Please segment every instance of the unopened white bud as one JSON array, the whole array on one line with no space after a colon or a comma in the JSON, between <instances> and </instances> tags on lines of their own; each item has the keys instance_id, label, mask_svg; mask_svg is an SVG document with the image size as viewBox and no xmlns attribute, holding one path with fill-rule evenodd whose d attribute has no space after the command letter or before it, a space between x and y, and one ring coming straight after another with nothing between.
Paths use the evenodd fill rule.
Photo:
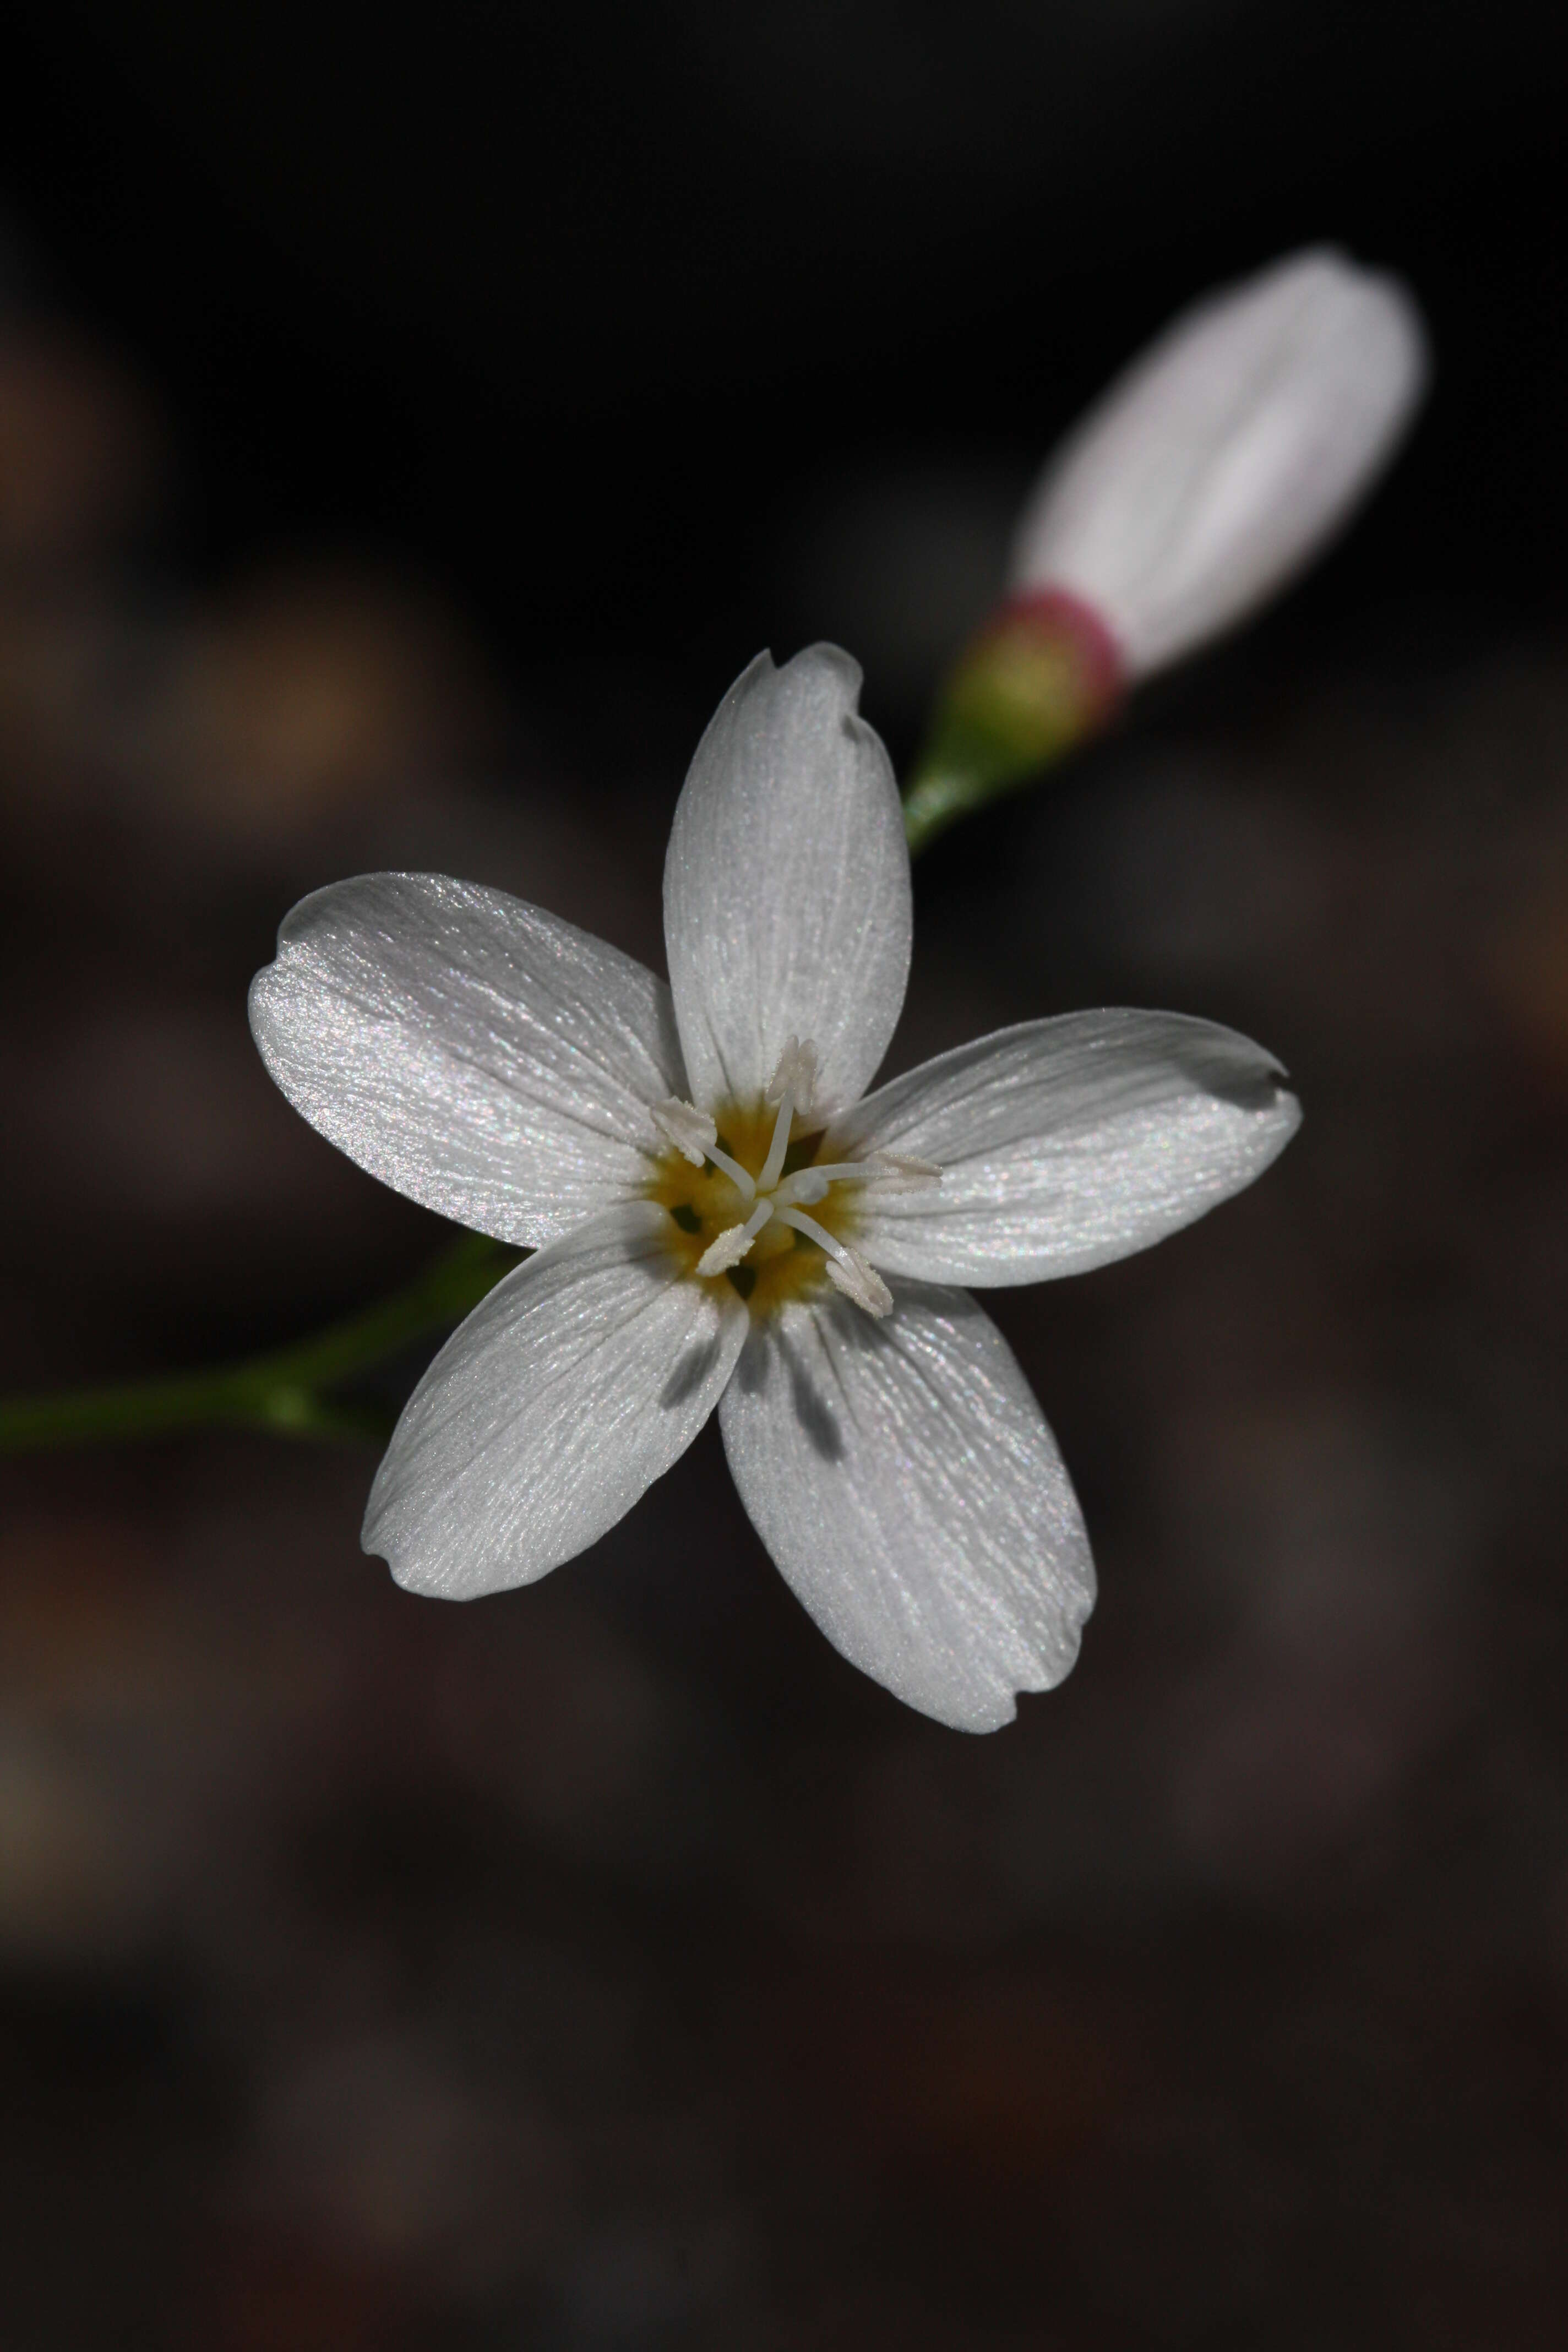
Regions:
<instances>
[{"instance_id":1,"label":"unopened white bud","mask_svg":"<svg viewBox=\"0 0 1568 2352\"><path fill-rule=\"evenodd\" d=\"M1296 254L1185 310L1105 394L1048 465L1026 510L1016 544L1012 580L1018 592L1058 591L1084 602L1108 626L1131 679L1166 667L1240 621L1299 572L1343 523L1393 455L1424 393L1428 368L1425 329L1412 297L1398 281L1364 271L1331 248Z\"/></svg>"}]
</instances>

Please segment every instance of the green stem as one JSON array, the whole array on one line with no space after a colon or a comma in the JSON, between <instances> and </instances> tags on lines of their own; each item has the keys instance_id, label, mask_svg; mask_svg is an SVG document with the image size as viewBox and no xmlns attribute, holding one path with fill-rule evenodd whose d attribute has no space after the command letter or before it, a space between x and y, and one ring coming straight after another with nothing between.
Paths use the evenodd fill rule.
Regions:
<instances>
[{"instance_id":1,"label":"green stem","mask_svg":"<svg viewBox=\"0 0 1568 2352\"><path fill-rule=\"evenodd\" d=\"M1042 771L1078 747L1108 716L1124 687L1120 659L1099 620L1069 597L1044 593L1005 604L962 655L938 698L931 733L904 795L905 830L912 856L955 822L1036 779Z\"/></svg>"},{"instance_id":2,"label":"green stem","mask_svg":"<svg viewBox=\"0 0 1568 2352\"><path fill-rule=\"evenodd\" d=\"M461 1319L519 1260L519 1253L483 1236L467 1234L449 1246L414 1281L367 1308L331 1325L303 1341L200 1371L48 1396L0 1401L0 1454L98 1441L143 1437L203 1426L248 1427L292 1436L385 1442L392 1419L374 1407L345 1402L325 1392Z\"/></svg>"},{"instance_id":3,"label":"green stem","mask_svg":"<svg viewBox=\"0 0 1568 2352\"><path fill-rule=\"evenodd\" d=\"M1044 770L1077 748L1090 727L1081 704L1064 690L1054 702L1041 696L1021 715L996 689L994 680L982 671L978 677L959 676L957 686L921 757L903 797L906 837L912 858L958 820L1036 781Z\"/></svg>"}]
</instances>

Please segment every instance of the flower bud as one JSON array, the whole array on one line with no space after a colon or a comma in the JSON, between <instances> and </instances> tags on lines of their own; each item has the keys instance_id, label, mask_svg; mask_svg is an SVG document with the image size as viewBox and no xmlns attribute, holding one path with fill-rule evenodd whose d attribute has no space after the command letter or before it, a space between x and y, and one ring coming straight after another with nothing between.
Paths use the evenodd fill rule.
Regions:
<instances>
[{"instance_id":1,"label":"flower bud","mask_svg":"<svg viewBox=\"0 0 1568 2352\"><path fill-rule=\"evenodd\" d=\"M1428 362L1423 324L1411 296L1396 280L1365 272L1329 247L1293 256L1185 310L1108 391L1049 463L1023 515L1012 570L1017 593L1062 592L1095 611L1119 649L1129 682L1171 665L1242 620L1306 566L1343 523L1392 456L1424 392Z\"/></svg>"},{"instance_id":2,"label":"flower bud","mask_svg":"<svg viewBox=\"0 0 1568 2352\"><path fill-rule=\"evenodd\" d=\"M1024 513L1015 548L1011 594L966 649L944 685L929 740L904 801L910 848L920 847L956 817L1020 782L1095 730L1133 683L1189 654L1263 604L1322 548L1389 460L1423 394L1427 370L1425 331L1413 299L1396 281L1363 271L1331 249L1316 247L1192 306L1109 390L1047 466Z\"/></svg>"}]
</instances>

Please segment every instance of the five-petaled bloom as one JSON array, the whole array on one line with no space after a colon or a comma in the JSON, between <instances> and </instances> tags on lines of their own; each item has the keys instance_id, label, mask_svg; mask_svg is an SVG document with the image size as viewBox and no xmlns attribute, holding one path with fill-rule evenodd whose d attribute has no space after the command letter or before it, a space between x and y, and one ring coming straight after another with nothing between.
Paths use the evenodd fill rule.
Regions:
<instances>
[{"instance_id":1,"label":"five-petaled bloom","mask_svg":"<svg viewBox=\"0 0 1568 2352\"><path fill-rule=\"evenodd\" d=\"M962 1286L1016 1285L1098 1266L1170 1234L1252 1181L1285 1145L1300 1115L1271 1056L1231 1031L1182 1015L1104 1011L1025 1023L942 1055L868 1095L901 1009L910 953L911 888L899 796L884 747L857 710L860 672L845 654L819 646L778 670L762 656L731 689L701 741L677 808L664 877L669 986L618 950L509 895L437 877L378 874L320 890L293 909L251 994L251 1024L269 1070L293 1105L356 1161L405 1193L473 1228L535 1249L461 1325L415 1391L374 1484L363 1538L413 1591L462 1599L531 1581L590 1546L688 1446L716 1405L731 1472L758 1532L796 1594L843 1654L914 1707L977 1732L1012 1719L1016 1692L1053 1686L1071 1667L1095 1587L1082 1517L1049 1430L1003 1337Z\"/></svg>"}]
</instances>

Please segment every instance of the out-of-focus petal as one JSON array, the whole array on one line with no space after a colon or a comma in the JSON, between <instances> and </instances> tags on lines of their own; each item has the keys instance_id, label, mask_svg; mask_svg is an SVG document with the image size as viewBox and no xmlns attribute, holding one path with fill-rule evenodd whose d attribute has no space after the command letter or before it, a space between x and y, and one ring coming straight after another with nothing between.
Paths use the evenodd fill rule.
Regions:
<instances>
[{"instance_id":1,"label":"out-of-focus petal","mask_svg":"<svg viewBox=\"0 0 1568 2352\"><path fill-rule=\"evenodd\" d=\"M533 1580L596 1541L686 1449L710 1414L743 1345L748 1320L739 1300L717 1300L709 1286L673 1278L663 1240L668 1213L645 1202L605 1213L524 1262L467 1319L432 1364L405 1410L372 1489L362 1538L366 1550L386 1557L399 1583L436 1598L468 1599Z\"/></svg>"},{"instance_id":2,"label":"out-of-focus petal","mask_svg":"<svg viewBox=\"0 0 1568 2352\"><path fill-rule=\"evenodd\" d=\"M726 1451L746 1509L786 1580L837 1648L910 1706L957 1728L985 1732L1013 1719L1016 1692L1052 1687L1070 1670L1094 1596L1093 1569L1079 1507L1049 1429L1011 1352L988 1316L963 1292L900 1284L892 1315L875 1322L845 1301L792 1307L754 1331L719 1408Z\"/></svg>"},{"instance_id":3,"label":"out-of-focus petal","mask_svg":"<svg viewBox=\"0 0 1568 2352\"><path fill-rule=\"evenodd\" d=\"M1107 622L1134 677L1163 667L1228 628L1279 591L1341 527L1392 456L1424 394L1428 369L1426 331L1412 296L1397 280L1366 272L1332 249L1312 249L1293 256L1185 310L1110 389L1048 465L1021 522L1014 560L1014 583L1024 590L1059 589L1083 600Z\"/></svg>"},{"instance_id":4,"label":"out-of-focus petal","mask_svg":"<svg viewBox=\"0 0 1568 2352\"><path fill-rule=\"evenodd\" d=\"M351 1158L403 1193L464 1224L520 1245L544 1243L646 1184L659 1144L648 1105L685 1089L668 991L631 957L529 904L496 890L434 876L379 873L320 889L296 906L280 929L277 960L257 975L249 996L252 1031L272 1076L297 1109Z\"/></svg>"},{"instance_id":5,"label":"out-of-focus petal","mask_svg":"<svg viewBox=\"0 0 1568 2352\"><path fill-rule=\"evenodd\" d=\"M879 1149L941 1165L941 1185L901 1192L868 1189L854 1245L883 1271L976 1286L1016 1285L1087 1270L1142 1249L1194 1221L1258 1177L1294 1133L1301 1114L1272 1055L1231 1030L1187 1015L1104 1010L1019 1024L940 1056L870 1095L833 1129L821 1157L852 1159Z\"/></svg>"},{"instance_id":6,"label":"out-of-focus petal","mask_svg":"<svg viewBox=\"0 0 1568 2352\"><path fill-rule=\"evenodd\" d=\"M907 985L911 929L910 875L897 785L882 742L858 713L860 668L837 647L815 646L778 669L762 655L730 689L699 746L678 805L665 867L665 928L672 989L693 1099L704 1108L763 1093L791 1035L817 1048L817 1107L829 1111L855 1101L876 1072L896 1024Z\"/></svg>"}]
</instances>

